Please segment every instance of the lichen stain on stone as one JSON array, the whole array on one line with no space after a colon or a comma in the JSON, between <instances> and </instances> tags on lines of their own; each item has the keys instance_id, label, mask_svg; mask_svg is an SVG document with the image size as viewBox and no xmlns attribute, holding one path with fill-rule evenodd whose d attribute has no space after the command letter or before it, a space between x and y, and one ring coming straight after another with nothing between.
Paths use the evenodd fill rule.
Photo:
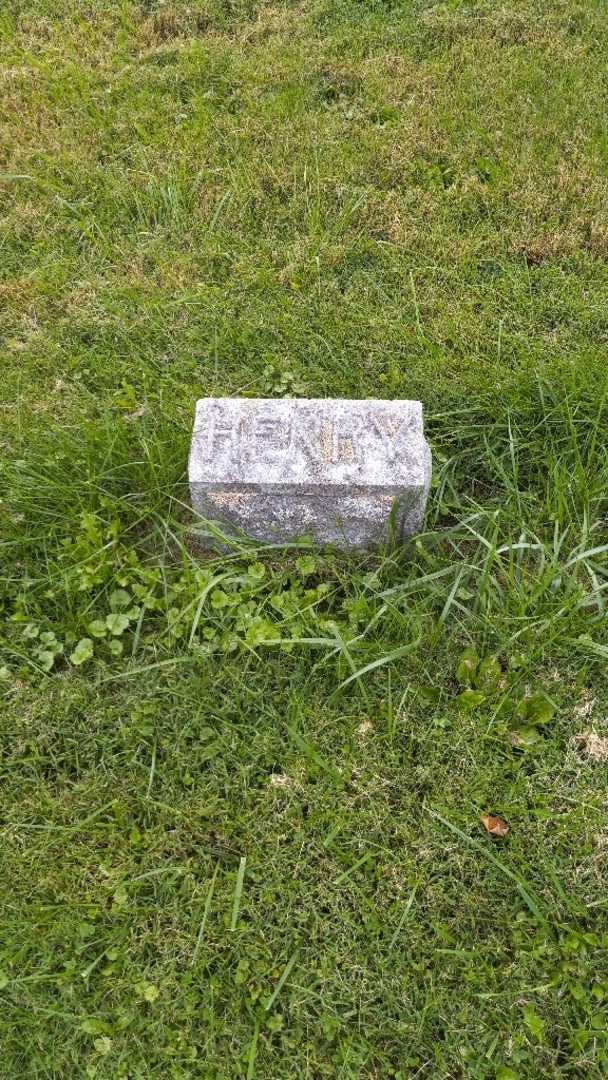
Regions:
<instances>
[{"instance_id":1,"label":"lichen stain on stone","mask_svg":"<svg viewBox=\"0 0 608 1080\"><path fill-rule=\"evenodd\" d=\"M332 461L333 447L333 427L330 421L324 420L321 426L319 438L321 449L321 454L323 462L328 464Z\"/></svg>"},{"instance_id":2,"label":"lichen stain on stone","mask_svg":"<svg viewBox=\"0 0 608 1080\"><path fill-rule=\"evenodd\" d=\"M356 458L353 440L347 437L348 438L344 438L340 446L339 455L340 460L348 464L352 464L356 462Z\"/></svg>"},{"instance_id":3,"label":"lichen stain on stone","mask_svg":"<svg viewBox=\"0 0 608 1080\"><path fill-rule=\"evenodd\" d=\"M227 492L209 492L208 497L209 501L220 509L225 510L243 510L247 508L254 497L254 493L234 492L229 491Z\"/></svg>"}]
</instances>

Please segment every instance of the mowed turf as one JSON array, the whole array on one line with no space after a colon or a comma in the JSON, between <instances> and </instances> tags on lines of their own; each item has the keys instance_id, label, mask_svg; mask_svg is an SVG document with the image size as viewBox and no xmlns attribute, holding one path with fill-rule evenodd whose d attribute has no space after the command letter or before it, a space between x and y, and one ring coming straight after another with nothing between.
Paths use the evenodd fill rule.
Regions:
<instances>
[{"instance_id":1,"label":"mowed turf","mask_svg":"<svg viewBox=\"0 0 608 1080\"><path fill-rule=\"evenodd\" d=\"M600 0L418 3L345 0L294 3L8 0L0 12L0 605L0 1051L0 1075L8 1077L191 1078L481 1078L603 1077L608 1069L607 783L608 779L608 449L608 226L605 45L608 16ZM436 465L426 532L404 551L355 558L295 547L286 551L238 546L227 556L203 559L191 549L185 465L194 400L209 394L420 397ZM499 814L510 830L492 838L479 818Z\"/></svg>"}]
</instances>

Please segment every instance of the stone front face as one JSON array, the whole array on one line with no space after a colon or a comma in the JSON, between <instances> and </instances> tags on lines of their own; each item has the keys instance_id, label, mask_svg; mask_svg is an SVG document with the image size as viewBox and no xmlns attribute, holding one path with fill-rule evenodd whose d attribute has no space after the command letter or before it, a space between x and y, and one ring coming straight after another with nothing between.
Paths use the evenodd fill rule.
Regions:
<instances>
[{"instance_id":1,"label":"stone front face","mask_svg":"<svg viewBox=\"0 0 608 1080\"><path fill-rule=\"evenodd\" d=\"M417 531L421 526L430 480L431 466L430 451L423 435L422 410L420 402L402 401L316 399L245 399L209 398L198 401L189 466L189 475L193 508L203 518L219 522L226 531L241 533L261 542L282 543L308 536L321 543L347 548L375 548L387 539L389 530L398 539Z\"/></svg>"}]
</instances>

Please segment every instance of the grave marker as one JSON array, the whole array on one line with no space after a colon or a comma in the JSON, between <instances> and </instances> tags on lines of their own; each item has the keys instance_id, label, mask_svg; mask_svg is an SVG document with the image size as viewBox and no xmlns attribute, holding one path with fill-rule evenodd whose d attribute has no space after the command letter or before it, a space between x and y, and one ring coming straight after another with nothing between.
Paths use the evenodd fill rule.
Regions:
<instances>
[{"instance_id":1,"label":"grave marker","mask_svg":"<svg viewBox=\"0 0 608 1080\"><path fill-rule=\"evenodd\" d=\"M318 544L331 544L341 548L374 549L388 539L389 527L397 542L421 528L430 483L431 455L423 433L422 406L418 401L210 398L198 401L189 464L189 476L193 509L204 518L219 522L225 531L245 534L254 540L281 544L310 535Z\"/></svg>"}]
</instances>

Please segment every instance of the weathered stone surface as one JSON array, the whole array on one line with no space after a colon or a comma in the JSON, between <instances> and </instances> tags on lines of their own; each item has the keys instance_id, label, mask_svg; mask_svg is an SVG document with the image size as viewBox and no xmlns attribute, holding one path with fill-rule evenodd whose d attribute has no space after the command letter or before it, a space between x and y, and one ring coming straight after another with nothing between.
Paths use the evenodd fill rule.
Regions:
<instances>
[{"instance_id":1,"label":"weathered stone surface","mask_svg":"<svg viewBox=\"0 0 608 1080\"><path fill-rule=\"evenodd\" d=\"M342 548L374 548L386 541L390 531L397 540L420 530L431 477L431 454L423 434L422 405L415 401L319 399L270 399L206 398L198 401L189 464L189 475L193 508L202 518L219 522L225 531L241 533L261 542L285 543L308 535L321 544L332 544Z\"/></svg>"}]
</instances>

